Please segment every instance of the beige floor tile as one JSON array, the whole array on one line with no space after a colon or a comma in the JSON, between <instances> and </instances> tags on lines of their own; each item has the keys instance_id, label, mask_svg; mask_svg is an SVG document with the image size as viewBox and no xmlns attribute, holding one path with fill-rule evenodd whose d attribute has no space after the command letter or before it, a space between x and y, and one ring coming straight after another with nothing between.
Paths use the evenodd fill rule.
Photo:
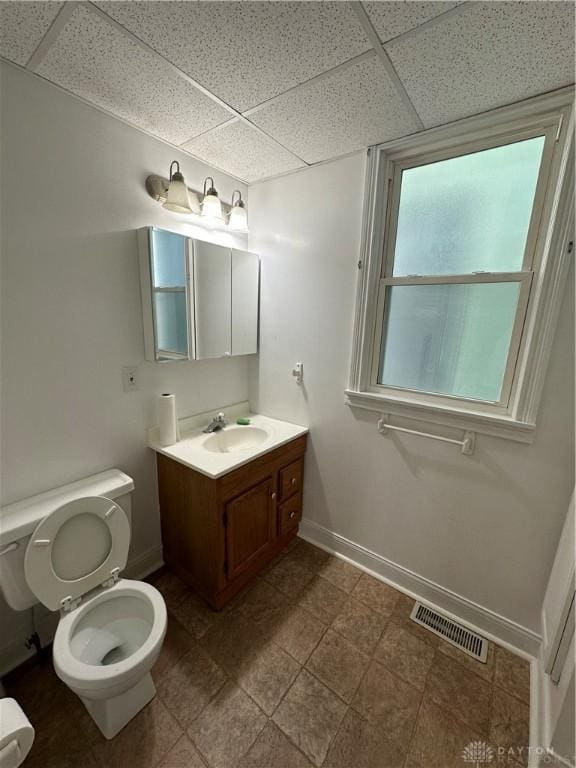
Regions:
<instances>
[{"instance_id":1,"label":"beige floor tile","mask_svg":"<svg viewBox=\"0 0 576 768\"><path fill-rule=\"evenodd\" d=\"M331 691L307 671L303 670L274 714L273 720L284 732L312 761L315 765L320 766L326 755L329 745L337 730L346 710L345 704Z\"/></svg>"},{"instance_id":2,"label":"beige floor tile","mask_svg":"<svg viewBox=\"0 0 576 768\"><path fill-rule=\"evenodd\" d=\"M182 734L181 728L157 696L113 739L108 741L102 737L92 748L100 765L106 768L126 768L134 766L140 768L152 768L160 762L176 743Z\"/></svg>"},{"instance_id":3,"label":"beige floor tile","mask_svg":"<svg viewBox=\"0 0 576 768\"><path fill-rule=\"evenodd\" d=\"M400 593L394 608L392 616L396 622L401 624L405 629L436 648L441 641L439 636L413 621L410 616L416 601L404 593Z\"/></svg>"},{"instance_id":4,"label":"beige floor tile","mask_svg":"<svg viewBox=\"0 0 576 768\"><path fill-rule=\"evenodd\" d=\"M295 599L304 590L307 585L314 577L314 571L307 568L301 561L289 560L287 556L278 561L265 575L264 579L291 599Z\"/></svg>"},{"instance_id":5,"label":"beige floor tile","mask_svg":"<svg viewBox=\"0 0 576 768\"><path fill-rule=\"evenodd\" d=\"M25 762L26 768L75 768L79 765L93 767L96 762L91 750L91 745L84 730L78 726L78 715L84 713L89 717L80 700L76 699L76 704L59 704L51 709L29 718L35 729L35 738L32 749Z\"/></svg>"},{"instance_id":6,"label":"beige floor tile","mask_svg":"<svg viewBox=\"0 0 576 768\"><path fill-rule=\"evenodd\" d=\"M352 702L352 707L360 714L374 725L380 727L394 738L397 743L404 745L408 744L416 719L421 700L421 693L416 689L402 680L377 662L372 662L369 667Z\"/></svg>"},{"instance_id":7,"label":"beige floor tile","mask_svg":"<svg viewBox=\"0 0 576 768\"><path fill-rule=\"evenodd\" d=\"M530 704L530 665L528 661L512 653L506 649L498 646L495 652L496 657L495 662L495 669L494 682L509 693L524 701L526 704Z\"/></svg>"},{"instance_id":8,"label":"beige floor tile","mask_svg":"<svg viewBox=\"0 0 576 768\"><path fill-rule=\"evenodd\" d=\"M404 680L420 690L424 690L428 673L434 660L435 652L433 647L406 630L401 626L391 619L384 634L375 651L374 658Z\"/></svg>"},{"instance_id":9,"label":"beige floor tile","mask_svg":"<svg viewBox=\"0 0 576 768\"><path fill-rule=\"evenodd\" d=\"M371 655L379 641L388 622L388 618L383 616L362 603L353 599L348 599L333 622L332 628L348 640L362 652Z\"/></svg>"},{"instance_id":10,"label":"beige floor tile","mask_svg":"<svg viewBox=\"0 0 576 768\"><path fill-rule=\"evenodd\" d=\"M495 647L493 643L488 642L487 660L486 663L481 662L470 656L455 646L440 639L437 647L439 651L459 662L460 664L489 682L493 682L495 667Z\"/></svg>"},{"instance_id":11,"label":"beige floor tile","mask_svg":"<svg viewBox=\"0 0 576 768\"><path fill-rule=\"evenodd\" d=\"M152 676L156 684L166 672L171 669L178 660L195 645L195 641L191 634L187 631L181 623L168 612L168 620L167 631L160 654L152 670Z\"/></svg>"},{"instance_id":12,"label":"beige floor tile","mask_svg":"<svg viewBox=\"0 0 576 768\"><path fill-rule=\"evenodd\" d=\"M161 762L157 768L206 768L206 764L199 753L191 742L186 736L182 736L175 745Z\"/></svg>"},{"instance_id":13,"label":"beige floor tile","mask_svg":"<svg viewBox=\"0 0 576 768\"><path fill-rule=\"evenodd\" d=\"M196 594L190 593L184 600L173 607L172 612L175 616L193 637L197 638L201 638L215 622L220 614L213 610Z\"/></svg>"},{"instance_id":14,"label":"beige floor tile","mask_svg":"<svg viewBox=\"0 0 576 768\"><path fill-rule=\"evenodd\" d=\"M428 676L426 687L426 694L438 704L446 709L481 733L487 735L489 727L492 686L477 675L470 672L454 660L441 653L437 653Z\"/></svg>"},{"instance_id":15,"label":"beige floor tile","mask_svg":"<svg viewBox=\"0 0 576 768\"><path fill-rule=\"evenodd\" d=\"M300 665L292 657L279 647L272 643L270 643L259 649L258 653L246 660L239 669L236 679L241 686L268 715L272 714L288 689L300 671Z\"/></svg>"},{"instance_id":16,"label":"beige floor tile","mask_svg":"<svg viewBox=\"0 0 576 768\"><path fill-rule=\"evenodd\" d=\"M406 768L461 768L471 764L463 760L463 750L470 744L477 742L484 743L480 734L472 728L455 719L452 715L430 700L425 699L419 713L413 738L406 762ZM491 761L486 765L492 765Z\"/></svg>"},{"instance_id":17,"label":"beige floor tile","mask_svg":"<svg viewBox=\"0 0 576 768\"><path fill-rule=\"evenodd\" d=\"M330 557L322 566L318 574L332 583L344 591L350 593L362 575L363 572L342 559L335 557Z\"/></svg>"},{"instance_id":18,"label":"beige floor tile","mask_svg":"<svg viewBox=\"0 0 576 768\"><path fill-rule=\"evenodd\" d=\"M267 644L268 640L264 635L261 629L253 624L246 621L243 617L230 614L225 616L214 625L199 642L211 657L232 676L236 675L242 664Z\"/></svg>"},{"instance_id":19,"label":"beige floor tile","mask_svg":"<svg viewBox=\"0 0 576 768\"><path fill-rule=\"evenodd\" d=\"M175 574L168 570L164 569L153 575L148 579L153 586L161 593L165 601L167 607L171 610L191 594L191 590Z\"/></svg>"},{"instance_id":20,"label":"beige floor tile","mask_svg":"<svg viewBox=\"0 0 576 768\"><path fill-rule=\"evenodd\" d=\"M273 722L269 721L248 752L239 762L238 768L312 768L312 764L286 737L283 733Z\"/></svg>"},{"instance_id":21,"label":"beige floor tile","mask_svg":"<svg viewBox=\"0 0 576 768\"><path fill-rule=\"evenodd\" d=\"M308 661L305 667L336 693L345 701L350 703L369 663L369 658L342 636L329 629L318 645Z\"/></svg>"},{"instance_id":22,"label":"beige floor tile","mask_svg":"<svg viewBox=\"0 0 576 768\"><path fill-rule=\"evenodd\" d=\"M392 614L399 597L400 593L396 590L384 583L364 573L359 580L352 592L352 596L359 600L369 607L385 616L389 616Z\"/></svg>"},{"instance_id":23,"label":"beige floor tile","mask_svg":"<svg viewBox=\"0 0 576 768\"><path fill-rule=\"evenodd\" d=\"M196 646L181 658L172 669L160 680L157 690L158 694L167 708L178 721L183 729L186 729L224 685L228 678L224 672L201 647Z\"/></svg>"},{"instance_id":24,"label":"beige floor tile","mask_svg":"<svg viewBox=\"0 0 576 768\"><path fill-rule=\"evenodd\" d=\"M283 615L278 623L273 629L270 636L273 641L286 651L301 664L305 663L323 635L326 630L326 625L299 606L294 605Z\"/></svg>"},{"instance_id":25,"label":"beige floor tile","mask_svg":"<svg viewBox=\"0 0 576 768\"><path fill-rule=\"evenodd\" d=\"M307 610L318 619L326 624L330 624L340 610L346 598L346 593L321 577L315 577L305 588L298 600L298 604Z\"/></svg>"},{"instance_id":26,"label":"beige floor tile","mask_svg":"<svg viewBox=\"0 0 576 768\"><path fill-rule=\"evenodd\" d=\"M232 768L250 748L266 724L266 717L251 699L239 687L229 682L210 703L188 729L188 735L213 768Z\"/></svg>"},{"instance_id":27,"label":"beige floor tile","mask_svg":"<svg viewBox=\"0 0 576 768\"><path fill-rule=\"evenodd\" d=\"M32 722L46 714L52 713L76 702L78 697L58 678L54 670L51 652L46 652L45 658L41 660L35 659L12 672L2 680L8 695L16 699Z\"/></svg>"},{"instance_id":28,"label":"beige floor tile","mask_svg":"<svg viewBox=\"0 0 576 768\"><path fill-rule=\"evenodd\" d=\"M330 560L331 556L326 551L314 546L302 539L297 539L296 543L292 549L288 552L285 559L290 562L291 561L299 563L310 570L316 572L319 570Z\"/></svg>"},{"instance_id":29,"label":"beige floor tile","mask_svg":"<svg viewBox=\"0 0 576 768\"><path fill-rule=\"evenodd\" d=\"M278 624L289 609L289 603L286 596L266 581L262 580L257 583L234 609L233 614L241 617L250 623L260 628L264 631L270 631Z\"/></svg>"},{"instance_id":30,"label":"beige floor tile","mask_svg":"<svg viewBox=\"0 0 576 768\"><path fill-rule=\"evenodd\" d=\"M83 768L100 768L92 752L87 747L80 749L64 745L60 745L57 749L45 750L39 751L35 745L34 745L25 762L25 768L78 768L80 765Z\"/></svg>"},{"instance_id":31,"label":"beige floor tile","mask_svg":"<svg viewBox=\"0 0 576 768\"><path fill-rule=\"evenodd\" d=\"M507 754L513 757L523 764L527 764L529 740L529 723L530 715L528 706L517 698L496 687L495 686L492 704L492 710L490 726L490 741L498 747L504 748Z\"/></svg>"},{"instance_id":32,"label":"beige floor tile","mask_svg":"<svg viewBox=\"0 0 576 768\"><path fill-rule=\"evenodd\" d=\"M348 711L332 744L322 768L402 768L406 753L386 734L380 729L374 727L352 710Z\"/></svg>"}]
</instances>

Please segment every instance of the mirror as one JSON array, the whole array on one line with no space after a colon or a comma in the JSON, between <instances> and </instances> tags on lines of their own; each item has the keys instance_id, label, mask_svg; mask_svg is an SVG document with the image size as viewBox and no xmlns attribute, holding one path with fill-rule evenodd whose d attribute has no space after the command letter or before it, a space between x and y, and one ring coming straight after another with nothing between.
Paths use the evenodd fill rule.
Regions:
<instances>
[{"instance_id":1,"label":"mirror","mask_svg":"<svg viewBox=\"0 0 576 768\"><path fill-rule=\"evenodd\" d=\"M146 316L152 332L146 340L146 358L150 360L163 361L189 359L193 356L191 346L191 308L188 288L189 280L189 242L187 238L178 234L154 228L150 228L141 232L140 254L141 258L141 281L143 300L143 309L146 323Z\"/></svg>"},{"instance_id":2,"label":"mirror","mask_svg":"<svg viewBox=\"0 0 576 768\"><path fill-rule=\"evenodd\" d=\"M194 244L194 292L196 347L196 359L201 359L228 356L232 355L231 340L231 250L220 246L196 240Z\"/></svg>"},{"instance_id":3,"label":"mirror","mask_svg":"<svg viewBox=\"0 0 576 768\"><path fill-rule=\"evenodd\" d=\"M161 362L252 354L258 351L259 276L259 257L255 254L189 238L183 235L152 227L148 227L139 231L140 268L146 360Z\"/></svg>"}]
</instances>

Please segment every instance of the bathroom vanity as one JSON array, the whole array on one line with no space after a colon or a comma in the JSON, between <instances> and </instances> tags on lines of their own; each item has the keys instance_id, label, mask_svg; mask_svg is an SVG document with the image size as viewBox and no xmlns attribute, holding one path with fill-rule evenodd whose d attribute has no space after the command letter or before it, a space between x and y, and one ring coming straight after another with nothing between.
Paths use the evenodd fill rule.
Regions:
<instances>
[{"instance_id":1,"label":"bathroom vanity","mask_svg":"<svg viewBox=\"0 0 576 768\"><path fill-rule=\"evenodd\" d=\"M214 609L220 609L278 553L296 536L302 513L302 499L307 429L299 426L258 415L250 415L251 426L231 426L208 436L197 428L185 433L179 442L169 447L160 447L151 432L150 446L156 450L164 560L176 574L197 591Z\"/></svg>"}]
</instances>

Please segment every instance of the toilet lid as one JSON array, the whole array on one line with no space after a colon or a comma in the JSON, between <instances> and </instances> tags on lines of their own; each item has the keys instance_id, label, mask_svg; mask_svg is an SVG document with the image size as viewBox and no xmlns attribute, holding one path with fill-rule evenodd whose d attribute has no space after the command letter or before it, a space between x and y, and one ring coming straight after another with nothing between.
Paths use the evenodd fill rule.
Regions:
<instances>
[{"instance_id":1,"label":"toilet lid","mask_svg":"<svg viewBox=\"0 0 576 768\"><path fill-rule=\"evenodd\" d=\"M63 607L62 601L68 598L73 602L114 576L114 569L122 570L126 565L130 539L130 527L126 514L118 504L104 497L87 497L74 500L58 508L41 521L30 538L25 555L25 573L28 585L39 601L53 611Z\"/></svg>"}]
</instances>

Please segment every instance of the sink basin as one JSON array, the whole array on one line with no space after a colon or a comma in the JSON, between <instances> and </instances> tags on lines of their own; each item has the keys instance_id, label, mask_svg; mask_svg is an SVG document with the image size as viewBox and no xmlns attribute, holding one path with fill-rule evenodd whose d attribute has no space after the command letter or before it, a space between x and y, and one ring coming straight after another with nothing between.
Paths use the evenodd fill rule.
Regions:
<instances>
[{"instance_id":1,"label":"sink basin","mask_svg":"<svg viewBox=\"0 0 576 768\"><path fill-rule=\"evenodd\" d=\"M228 427L212 434L203 443L203 448L208 451L215 453L228 453L251 449L263 443L269 437L269 433L265 430L258 427L248 426L236 426L234 427Z\"/></svg>"}]
</instances>

